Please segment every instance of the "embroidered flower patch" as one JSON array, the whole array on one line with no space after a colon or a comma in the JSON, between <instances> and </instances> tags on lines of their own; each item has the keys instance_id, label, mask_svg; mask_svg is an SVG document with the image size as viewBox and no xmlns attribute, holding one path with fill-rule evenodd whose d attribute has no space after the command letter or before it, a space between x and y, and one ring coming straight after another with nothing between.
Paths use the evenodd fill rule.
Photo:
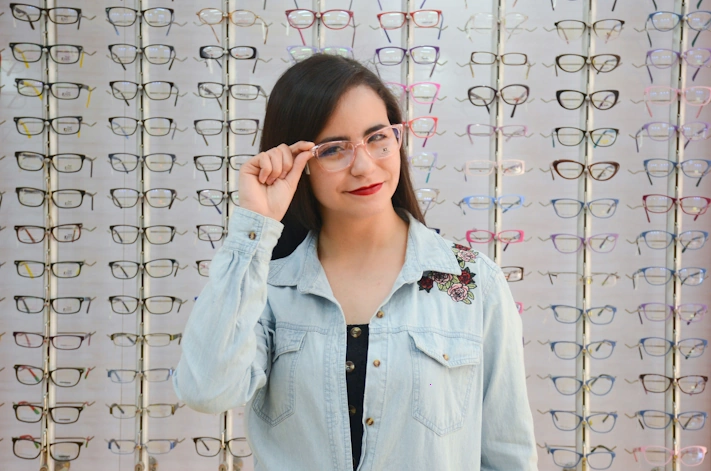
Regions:
<instances>
[{"instance_id":1,"label":"embroidered flower patch","mask_svg":"<svg viewBox=\"0 0 711 471\"><path fill-rule=\"evenodd\" d=\"M477 286L474 280L475 274L470 271L469 267L465 267L467 262L475 263L477 253L467 247L454 243L452 249L457 259L462 270L461 274L455 275L431 271L426 271L418 282L419 289L429 292L436 285L440 291L444 291L456 302L462 302L470 305L474 297L473 291Z\"/></svg>"}]
</instances>

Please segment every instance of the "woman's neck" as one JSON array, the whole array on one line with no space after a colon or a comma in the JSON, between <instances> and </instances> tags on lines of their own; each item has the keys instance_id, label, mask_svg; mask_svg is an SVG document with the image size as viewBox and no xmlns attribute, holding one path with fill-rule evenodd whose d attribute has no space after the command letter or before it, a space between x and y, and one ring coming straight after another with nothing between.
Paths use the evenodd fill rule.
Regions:
<instances>
[{"instance_id":1,"label":"woman's neck","mask_svg":"<svg viewBox=\"0 0 711 471\"><path fill-rule=\"evenodd\" d=\"M396 212L393 207L389 209L366 218L354 218L350 215L329 214L325 216L318 237L318 251L319 259L366 259L387 252L393 251L404 256L407 242L408 224Z\"/></svg>"}]
</instances>

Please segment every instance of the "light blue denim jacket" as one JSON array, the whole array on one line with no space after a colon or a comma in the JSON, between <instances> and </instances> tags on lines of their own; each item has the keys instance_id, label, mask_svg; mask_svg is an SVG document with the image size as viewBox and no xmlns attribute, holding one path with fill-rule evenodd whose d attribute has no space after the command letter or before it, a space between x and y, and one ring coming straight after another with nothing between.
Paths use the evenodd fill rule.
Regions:
<instances>
[{"instance_id":1,"label":"light blue denim jacket","mask_svg":"<svg viewBox=\"0 0 711 471\"><path fill-rule=\"evenodd\" d=\"M521 321L502 271L486 256L446 240L401 209L397 211L409 220L405 263L391 291L369 322L368 366L363 407L364 433L360 470L527 471L537 470L537 454L525 381ZM345 370L347 324L317 256L317 234L312 231L290 256L270 262L270 257L284 226L279 222L243 208L236 208L229 222L229 234L211 262L209 280L196 301L183 335L182 354L173 382L177 396L190 407L200 412L217 413L245 404L247 436L257 471L345 471L353 469Z\"/></svg>"}]
</instances>

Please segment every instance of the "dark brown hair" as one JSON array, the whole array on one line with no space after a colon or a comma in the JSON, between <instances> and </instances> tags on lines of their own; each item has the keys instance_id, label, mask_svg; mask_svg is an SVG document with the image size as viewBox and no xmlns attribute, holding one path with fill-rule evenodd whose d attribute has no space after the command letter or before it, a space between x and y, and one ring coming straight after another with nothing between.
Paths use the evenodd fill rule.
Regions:
<instances>
[{"instance_id":1,"label":"dark brown hair","mask_svg":"<svg viewBox=\"0 0 711 471\"><path fill-rule=\"evenodd\" d=\"M326 54L317 54L292 66L278 79L269 97L260 144L260 152L276 147L284 142L289 145L301 140L313 142L326 125L342 96L353 87L363 85L370 87L384 102L390 124L402 123L402 118L398 102L376 74L355 60ZM302 174L293 199L282 221L285 227L272 256L273 260L287 256L303 241L309 230L319 231L322 225L318 202L315 197L307 175ZM393 207L403 208L425 225L425 221L415 195L410 176L410 171L404 146L400 150L401 165L398 185L392 197Z\"/></svg>"}]
</instances>

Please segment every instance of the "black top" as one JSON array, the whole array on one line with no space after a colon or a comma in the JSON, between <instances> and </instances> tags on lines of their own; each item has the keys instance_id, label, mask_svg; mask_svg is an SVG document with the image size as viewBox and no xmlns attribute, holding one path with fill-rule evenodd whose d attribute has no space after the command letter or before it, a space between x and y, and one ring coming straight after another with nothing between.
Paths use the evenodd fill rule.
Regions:
<instances>
[{"instance_id":1,"label":"black top","mask_svg":"<svg viewBox=\"0 0 711 471\"><path fill-rule=\"evenodd\" d=\"M353 459L353 469L355 470L359 464L362 446L363 428L363 404L365 385L368 342L368 324L348 324L347 329L346 376L347 390Z\"/></svg>"}]
</instances>

